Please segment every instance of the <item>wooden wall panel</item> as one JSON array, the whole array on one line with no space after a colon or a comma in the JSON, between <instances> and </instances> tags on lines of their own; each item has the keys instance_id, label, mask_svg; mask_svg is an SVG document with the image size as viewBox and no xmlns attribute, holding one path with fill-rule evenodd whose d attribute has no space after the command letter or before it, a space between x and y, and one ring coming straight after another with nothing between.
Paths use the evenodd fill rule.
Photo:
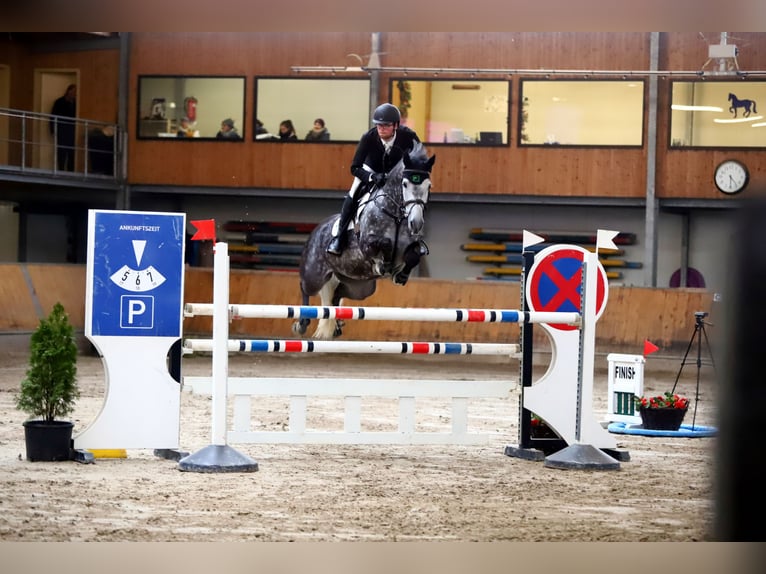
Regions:
<instances>
[{"instance_id":1,"label":"wooden wall panel","mask_svg":"<svg viewBox=\"0 0 766 574\"><path fill-rule=\"evenodd\" d=\"M246 75L247 81L245 143L225 145L215 142L186 142L182 147L171 142L136 140L131 136L129 167L130 183L190 186L278 188L287 189L345 189L349 182L348 165L354 150L354 144L289 146L252 142L250 126L253 110L253 75L290 75L292 65L351 65L347 54L370 54L372 36L366 33L136 33L132 36L130 125L135 125L137 77L142 74ZM515 144L508 149L434 147L430 152L439 155L435 175L436 190L446 193L481 193L514 195L644 197L644 150L582 149L553 150L534 148L518 149ZM545 68L589 70L604 69L644 69L648 67L649 34L642 33L431 33L381 33L381 64L390 66L500 68L530 69ZM381 99L388 98L388 75L381 74ZM632 174L615 187L614 169ZM512 99L517 98L518 80L513 80ZM515 143L516 117L511 121L512 139Z\"/></svg>"},{"instance_id":2,"label":"wooden wall panel","mask_svg":"<svg viewBox=\"0 0 766 574\"><path fill-rule=\"evenodd\" d=\"M715 166L725 159L738 159L748 164L751 175L751 186L763 187L766 180L766 154L761 150L724 149L720 150L668 150L671 78L662 78L659 83L658 102L658 142L657 165L658 182L656 193L659 198L688 198L712 200L732 200L730 196L720 193L713 183L713 171ZM703 69L707 72L716 72L718 64L714 61L708 63L708 45L721 43L721 32L662 33L659 67L664 70L698 70ZM766 71L766 34L753 32L728 32L726 42L738 46L737 62L740 70ZM733 199L743 199L748 194L743 194Z\"/></svg>"},{"instance_id":3,"label":"wooden wall panel","mask_svg":"<svg viewBox=\"0 0 766 574\"><path fill-rule=\"evenodd\" d=\"M17 109L34 110L34 70L38 68L70 70L78 70L80 74L80 88L78 94L78 118L106 122L118 122L119 49L108 49L84 51L38 53L17 44L11 44L0 50L0 60L3 60L3 51L13 61L11 77L11 106Z\"/></svg>"},{"instance_id":4,"label":"wooden wall panel","mask_svg":"<svg viewBox=\"0 0 766 574\"><path fill-rule=\"evenodd\" d=\"M69 316L71 324L79 329L83 329L85 313L85 277L84 266L80 265L54 264L26 264L35 294L39 302L42 312L47 316L58 301L62 304Z\"/></svg>"},{"instance_id":5,"label":"wooden wall panel","mask_svg":"<svg viewBox=\"0 0 766 574\"><path fill-rule=\"evenodd\" d=\"M354 144L286 146L251 142L251 123L253 115L253 77L257 75L291 75L292 65L348 65L358 63L347 54L369 55L373 38L369 32L310 33L275 32L267 33L132 33L131 37L129 101L129 184L230 188L266 188L320 190L346 189L349 181L348 167ZM488 194L555 197L617 197L642 198L646 195L647 153L645 149L568 149L520 148L516 147L518 82L523 74L512 76L511 146L498 149L439 147L429 150L438 156L434 174L435 192L462 194ZM598 70L648 70L651 34L643 32L543 32L428 33L381 32L381 64L388 66L534 70L545 69L593 71ZM135 140L137 76L144 74L241 75L247 78L245 130L249 137L243 144ZM34 67L79 69L81 73L80 116L96 120L115 121L118 103L119 50L40 53L0 40L0 61L12 66L11 106L31 110ZM731 199L718 192L712 183L712 168L730 156L748 162L753 186L762 185L766 174L766 156L759 150L667 150L670 77L658 78L658 117L655 192L658 198ZM660 33L660 69L683 71L701 69L707 60L708 45L720 42L720 32ZM740 69L766 70L766 33L730 32L727 41L739 47L738 61ZM381 73L380 99L388 98L388 76Z\"/></svg>"},{"instance_id":6,"label":"wooden wall panel","mask_svg":"<svg viewBox=\"0 0 766 574\"><path fill-rule=\"evenodd\" d=\"M13 264L0 264L0 331L26 331L34 329L38 325L39 319L27 281L24 274L24 269L21 265Z\"/></svg>"},{"instance_id":7,"label":"wooden wall panel","mask_svg":"<svg viewBox=\"0 0 766 574\"><path fill-rule=\"evenodd\" d=\"M22 264L10 263L0 265L0 331L30 331L36 328L40 319L49 314L56 302L61 302L68 314L72 325L77 329L82 329L84 324L85 267L80 265L34 264Z\"/></svg>"},{"instance_id":8,"label":"wooden wall panel","mask_svg":"<svg viewBox=\"0 0 766 574\"><path fill-rule=\"evenodd\" d=\"M715 325L716 319L711 293L703 289L665 289L634 287L611 287L606 308L597 325L596 338L599 352L624 352L641 354L646 338L661 347L665 353L685 351L694 328L694 312L711 311L710 321ZM514 309L520 308L519 283L510 282L458 281L412 278L406 287L397 286L389 281L379 282L377 292L362 303L350 301L349 305L405 307ZM382 321L348 321L344 330L344 340L518 342L519 325ZM34 291L45 315L58 300L64 305L75 328L81 331L84 327L85 265L28 264L27 268ZM299 305L301 301L297 274L235 269L230 272L230 303ZM3 264L0 276L0 332L29 331L35 328L39 320L29 287L23 275L23 264ZM295 338L290 319L243 319L230 323L230 337ZM184 302L213 303L213 268L186 268ZM213 321L209 316L184 318L184 336L211 337ZM547 339L541 328L535 328L535 344L548 348ZM310 304L319 305L318 298L312 298Z\"/></svg>"},{"instance_id":9,"label":"wooden wall panel","mask_svg":"<svg viewBox=\"0 0 766 574\"><path fill-rule=\"evenodd\" d=\"M598 323L596 334L599 351L642 354L644 342L647 338L667 352L683 353L693 331L695 311L709 311L712 306L712 295L704 289L663 289L632 287L611 287L606 308ZM519 283L458 281L413 278L404 289L387 281L379 282L377 293L362 303L347 302L351 305L419 307L514 309L520 308ZM373 321L348 321L344 330L344 339L353 340L517 342L519 333L518 325ZM297 277L290 274L243 270L231 270L230 303L300 304ZM229 329L232 337L294 338L291 328L292 321L280 319L247 319L232 322ZM185 302L212 303L212 269L187 269ZM184 320L185 332L211 336L212 322L209 317L195 317ZM542 328L535 328L535 344L549 346ZM310 304L320 304L315 297Z\"/></svg>"}]
</instances>

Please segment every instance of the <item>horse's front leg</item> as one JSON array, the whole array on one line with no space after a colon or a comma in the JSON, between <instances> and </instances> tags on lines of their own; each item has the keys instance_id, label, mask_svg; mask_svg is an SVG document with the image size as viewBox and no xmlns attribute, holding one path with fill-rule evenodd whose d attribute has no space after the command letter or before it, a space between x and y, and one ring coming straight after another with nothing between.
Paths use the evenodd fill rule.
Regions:
<instances>
[{"instance_id":1,"label":"horse's front leg","mask_svg":"<svg viewBox=\"0 0 766 574\"><path fill-rule=\"evenodd\" d=\"M320 289L319 294L322 306L330 306L334 305L336 295L336 291L340 283L337 277L333 274L329 280ZM335 334L338 327L335 319L319 319L313 337L314 339L327 340L331 340Z\"/></svg>"},{"instance_id":2,"label":"horse's front leg","mask_svg":"<svg viewBox=\"0 0 766 574\"><path fill-rule=\"evenodd\" d=\"M310 319L306 318L302 318L292 323L292 331L297 335L301 336L305 334L310 324ZM308 306L310 299L308 295L304 291L302 294L302 306Z\"/></svg>"},{"instance_id":3,"label":"horse's front leg","mask_svg":"<svg viewBox=\"0 0 766 574\"><path fill-rule=\"evenodd\" d=\"M381 277L390 272L393 255L393 243L391 239L387 237L368 235L360 244L360 249L365 257L371 262L372 273L377 277Z\"/></svg>"},{"instance_id":4,"label":"horse's front leg","mask_svg":"<svg viewBox=\"0 0 766 574\"><path fill-rule=\"evenodd\" d=\"M419 263L422 257L429 253L428 247L421 239L410 244L405 250L402 257L403 263L402 269L393 275L393 280L395 284L401 285L405 285L409 278L411 272Z\"/></svg>"}]
</instances>

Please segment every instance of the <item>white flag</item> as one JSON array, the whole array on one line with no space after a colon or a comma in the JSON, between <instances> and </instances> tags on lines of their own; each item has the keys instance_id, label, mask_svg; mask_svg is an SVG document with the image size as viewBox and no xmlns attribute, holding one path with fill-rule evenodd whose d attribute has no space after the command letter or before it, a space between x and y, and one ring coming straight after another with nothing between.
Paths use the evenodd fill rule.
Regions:
<instances>
[{"instance_id":1,"label":"white flag","mask_svg":"<svg viewBox=\"0 0 766 574\"><path fill-rule=\"evenodd\" d=\"M598 229L597 232L597 239L596 246L597 252L599 248L607 249L618 249L613 240L619 233L619 231L614 231Z\"/></svg>"},{"instance_id":2,"label":"white flag","mask_svg":"<svg viewBox=\"0 0 766 574\"><path fill-rule=\"evenodd\" d=\"M527 247L541 243L545 241L545 239L533 233L523 230L522 245L524 251Z\"/></svg>"}]
</instances>

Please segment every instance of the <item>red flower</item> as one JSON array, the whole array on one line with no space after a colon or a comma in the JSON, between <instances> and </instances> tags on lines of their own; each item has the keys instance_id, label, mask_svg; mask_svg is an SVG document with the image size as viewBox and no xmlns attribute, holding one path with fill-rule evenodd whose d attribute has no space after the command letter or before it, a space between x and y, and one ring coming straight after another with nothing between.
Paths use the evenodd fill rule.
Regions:
<instances>
[{"instance_id":1,"label":"red flower","mask_svg":"<svg viewBox=\"0 0 766 574\"><path fill-rule=\"evenodd\" d=\"M664 395L660 395L652 397L634 397L637 408L643 408L660 409L665 408L686 409L689 405L689 399L677 394L672 394L669 392L665 392Z\"/></svg>"}]
</instances>

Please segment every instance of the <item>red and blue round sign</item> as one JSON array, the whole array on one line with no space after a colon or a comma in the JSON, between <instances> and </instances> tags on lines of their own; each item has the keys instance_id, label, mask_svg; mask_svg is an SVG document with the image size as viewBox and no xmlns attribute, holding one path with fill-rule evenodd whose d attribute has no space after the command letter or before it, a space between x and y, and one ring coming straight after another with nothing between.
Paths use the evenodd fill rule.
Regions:
<instances>
[{"instance_id":1,"label":"red and blue round sign","mask_svg":"<svg viewBox=\"0 0 766 574\"><path fill-rule=\"evenodd\" d=\"M555 245L544 249L537 254L526 281L526 296L530 310L538 312L581 312L581 305L583 260L588 253L587 249L572 245ZM606 272L599 262L597 271L596 306L596 321L600 317L605 308L608 295L608 286ZM550 324L551 327L562 330L575 330L578 326L562 324Z\"/></svg>"}]
</instances>

